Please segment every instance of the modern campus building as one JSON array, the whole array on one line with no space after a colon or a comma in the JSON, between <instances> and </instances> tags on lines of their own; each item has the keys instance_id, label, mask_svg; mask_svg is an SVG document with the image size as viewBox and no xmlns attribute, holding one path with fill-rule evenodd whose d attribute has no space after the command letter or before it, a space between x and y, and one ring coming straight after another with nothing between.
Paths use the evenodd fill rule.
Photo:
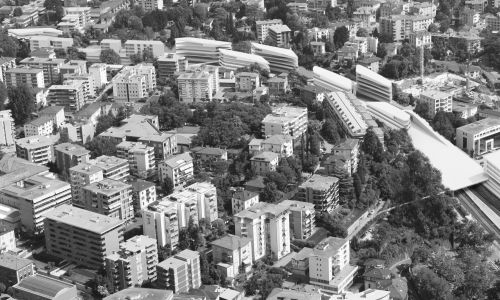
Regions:
<instances>
[{"instance_id":1,"label":"modern campus building","mask_svg":"<svg viewBox=\"0 0 500 300\"><path fill-rule=\"evenodd\" d=\"M162 56L165 52L165 45L162 41L142 40L127 40L124 44L125 51L127 56L135 55L139 55L142 57L145 51L149 51L153 56L155 58Z\"/></svg>"},{"instance_id":2,"label":"modern campus building","mask_svg":"<svg viewBox=\"0 0 500 300\"><path fill-rule=\"evenodd\" d=\"M298 58L293 50L276 47L260 44L255 43L251 43L251 53L262 57L269 62L270 67L271 71L276 73L289 72L298 68Z\"/></svg>"},{"instance_id":3,"label":"modern campus building","mask_svg":"<svg viewBox=\"0 0 500 300\"><path fill-rule=\"evenodd\" d=\"M46 136L30 136L20 139L16 140L16 156L27 160L34 163L41 164L46 164L53 161L54 155L53 149L54 141L50 138Z\"/></svg>"},{"instance_id":4,"label":"modern campus building","mask_svg":"<svg viewBox=\"0 0 500 300\"><path fill-rule=\"evenodd\" d=\"M500 152L496 151L498 152L491 153L484 156L484 168L485 172L488 177L488 181L485 182L484 186L496 196L500 198Z\"/></svg>"},{"instance_id":5,"label":"modern campus building","mask_svg":"<svg viewBox=\"0 0 500 300\"><path fill-rule=\"evenodd\" d=\"M322 88L328 91L341 91L352 92L353 88L353 82L349 79L336 73L327 70L317 66L313 66L314 80L314 85Z\"/></svg>"},{"instance_id":6,"label":"modern campus building","mask_svg":"<svg viewBox=\"0 0 500 300\"><path fill-rule=\"evenodd\" d=\"M0 111L0 145L13 145L15 142L15 124L14 120L12 116L11 110L2 110L4 111Z\"/></svg>"},{"instance_id":7,"label":"modern campus building","mask_svg":"<svg viewBox=\"0 0 500 300\"><path fill-rule=\"evenodd\" d=\"M338 178L331 176L326 176L315 174L300 185L297 194L294 196L297 200L314 204L315 208L318 212L332 212L337 206L339 199L338 188L339 190L339 182Z\"/></svg>"},{"instance_id":8,"label":"modern campus building","mask_svg":"<svg viewBox=\"0 0 500 300\"><path fill-rule=\"evenodd\" d=\"M116 156L120 158L127 159L129 164L130 173L139 177L140 178L147 178L152 176L156 174L155 158L154 147L148 146L139 142L132 142L124 141L116 146L117 152Z\"/></svg>"},{"instance_id":9,"label":"modern campus building","mask_svg":"<svg viewBox=\"0 0 500 300\"><path fill-rule=\"evenodd\" d=\"M384 77L372 71L367 68L357 64L356 69L356 78L357 84L356 95L373 101L384 101L388 102L392 100L392 82Z\"/></svg>"},{"instance_id":10,"label":"modern campus building","mask_svg":"<svg viewBox=\"0 0 500 300\"><path fill-rule=\"evenodd\" d=\"M250 238L252 243L253 261L260 259L266 255L270 255L273 260L278 260L290 253L290 229L289 220L290 212L288 208L278 205L268 203L260 202L247 209L240 212L234 215L235 231L235 236Z\"/></svg>"},{"instance_id":11,"label":"modern campus building","mask_svg":"<svg viewBox=\"0 0 500 300\"><path fill-rule=\"evenodd\" d=\"M193 159L189 153L182 153L174 156L162 162L158 166L158 173L159 179L163 182L167 178L171 180L175 189L182 186L194 176L194 168Z\"/></svg>"},{"instance_id":12,"label":"modern campus building","mask_svg":"<svg viewBox=\"0 0 500 300\"><path fill-rule=\"evenodd\" d=\"M23 231L29 234L39 234L43 232L44 213L52 210L61 205L70 203L71 199L71 186L66 182L55 179L49 175L35 175L6 185L0 189L0 204L7 205L17 209L20 213L21 226Z\"/></svg>"},{"instance_id":13,"label":"modern campus building","mask_svg":"<svg viewBox=\"0 0 500 300\"><path fill-rule=\"evenodd\" d=\"M157 240L158 247L165 247L171 249L176 249L178 245L179 232L178 209L169 202L159 201L161 202L155 202L142 209L143 227L143 234Z\"/></svg>"},{"instance_id":14,"label":"modern campus building","mask_svg":"<svg viewBox=\"0 0 500 300\"><path fill-rule=\"evenodd\" d=\"M349 265L350 257L349 240L335 237L328 237L315 246L309 258L309 274L310 284L318 286L326 291L336 293L342 293L351 285L355 274L358 268L354 266Z\"/></svg>"},{"instance_id":15,"label":"modern campus building","mask_svg":"<svg viewBox=\"0 0 500 300\"><path fill-rule=\"evenodd\" d=\"M223 49L220 49L219 52L220 53L219 60L219 64L223 67L230 70L235 70L247 67L254 65L258 65L261 69L266 71L270 71L269 63L265 59L260 56L254 54L250 54L242 52Z\"/></svg>"},{"instance_id":16,"label":"modern campus building","mask_svg":"<svg viewBox=\"0 0 500 300\"><path fill-rule=\"evenodd\" d=\"M173 290L175 294L182 293L187 293L191 289L196 289L201 286L200 257L199 252L186 249L173 256L161 262L157 266L157 283L161 288Z\"/></svg>"},{"instance_id":17,"label":"modern campus building","mask_svg":"<svg viewBox=\"0 0 500 300\"><path fill-rule=\"evenodd\" d=\"M184 57L188 60L189 64L204 63L218 63L219 59L219 49L232 50L231 42L227 42L211 40L197 38L185 37L182 38L175 38L176 50L176 54L180 56Z\"/></svg>"},{"instance_id":18,"label":"modern campus building","mask_svg":"<svg viewBox=\"0 0 500 300\"><path fill-rule=\"evenodd\" d=\"M429 117L434 119L435 114L439 111L452 112L452 94L438 90L431 89L427 89L422 91L420 95L420 102L427 103L428 107Z\"/></svg>"},{"instance_id":19,"label":"modern campus building","mask_svg":"<svg viewBox=\"0 0 500 300\"><path fill-rule=\"evenodd\" d=\"M233 215L234 215L244 210L248 209L257 203L259 203L259 193L253 192L245 189L241 187L238 187L232 196L232 211Z\"/></svg>"},{"instance_id":20,"label":"modern campus building","mask_svg":"<svg viewBox=\"0 0 500 300\"><path fill-rule=\"evenodd\" d=\"M105 268L108 279L111 284L109 288L113 291L120 290L150 282L155 281L157 277L156 266L158 263L158 253L156 240L143 235L135 236L120 244L120 250L115 253L111 254L106 257L106 264Z\"/></svg>"},{"instance_id":21,"label":"modern campus building","mask_svg":"<svg viewBox=\"0 0 500 300\"><path fill-rule=\"evenodd\" d=\"M134 214L132 196L132 189L130 185L120 181L104 178L103 180L92 183L81 188L81 207L87 210L122 220L129 220L133 218Z\"/></svg>"},{"instance_id":22,"label":"modern campus building","mask_svg":"<svg viewBox=\"0 0 500 300\"><path fill-rule=\"evenodd\" d=\"M182 72L186 71L188 63L187 59L174 53L166 53L166 54L158 58L157 62L158 64L158 78L164 80L171 77L178 72Z\"/></svg>"},{"instance_id":23,"label":"modern campus building","mask_svg":"<svg viewBox=\"0 0 500 300\"><path fill-rule=\"evenodd\" d=\"M397 108L392 104L388 102L378 102L366 101L365 104L367 108L369 113L376 119L382 122L387 126L393 129L409 129L411 124L411 120L409 115L403 111Z\"/></svg>"},{"instance_id":24,"label":"modern campus building","mask_svg":"<svg viewBox=\"0 0 500 300\"><path fill-rule=\"evenodd\" d=\"M325 95L324 106L327 114L335 120L349 137L356 138L362 138L365 134L368 126L361 114L353 104L351 99L356 98L352 93L337 91L339 92L331 92Z\"/></svg>"},{"instance_id":25,"label":"modern campus building","mask_svg":"<svg viewBox=\"0 0 500 300\"><path fill-rule=\"evenodd\" d=\"M283 23L281 19L273 19L271 20L261 20L254 22L256 23L257 39L260 42L264 42L266 39L269 33L269 29L271 26L278 25L282 25Z\"/></svg>"},{"instance_id":26,"label":"modern campus building","mask_svg":"<svg viewBox=\"0 0 500 300\"><path fill-rule=\"evenodd\" d=\"M307 108L288 106L274 108L272 114L267 115L262 121L262 132L265 137L269 137L275 135L290 135L295 140L301 137L306 132L308 119L307 112Z\"/></svg>"},{"instance_id":27,"label":"modern campus building","mask_svg":"<svg viewBox=\"0 0 500 300\"><path fill-rule=\"evenodd\" d=\"M250 238L236 236L230 234L210 243L212 246L212 251L213 261L216 265L218 270L219 268L227 278L235 278L240 273L246 273L250 271L253 263L252 258L252 244Z\"/></svg>"},{"instance_id":28,"label":"modern campus building","mask_svg":"<svg viewBox=\"0 0 500 300\"><path fill-rule=\"evenodd\" d=\"M499 148L500 126L500 120L495 118L486 118L463 126L456 129L456 146L472 156L477 156L496 149Z\"/></svg>"},{"instance_id":29,"label":"modern campus building","mask_svg":"<svg viewBox=\"0 0 500 300\"><path fill-rule=\"evenodd\" d=\"M300 240L306 240L314 233L315 229L315 204L302 201L290 200L285 200L278 204L288 208L290 212L290 233L292 238Z\"/></svg>"},{"instance_id":30,"label":"modern campus building","mask_svg":"<svg viewBox=\"0 0 500 300\"><path fill-rule=\"evenodd\" d=\"M73 38L56 37L52 36L44 35L33 35L29 37L30 50L32 51L37 50L43 48L48 48L52 47L55 49L62 49L66 50L68 48L73 46L74 42Z\"/></svg>"},{"instance_id":31,"label":"modern campus building","mask_svg":"<svg viewBox=\"0 0 500 300\"><path fill-rule=\"evenodd\" d=\"M4 75L5 77L5 84L7 88L17 87L22 85L26 85L32 88L45 88L44 75L42 69L31 68L27 67L18 67L12 68L7 70Z\"/></svg>"}]
</instances>

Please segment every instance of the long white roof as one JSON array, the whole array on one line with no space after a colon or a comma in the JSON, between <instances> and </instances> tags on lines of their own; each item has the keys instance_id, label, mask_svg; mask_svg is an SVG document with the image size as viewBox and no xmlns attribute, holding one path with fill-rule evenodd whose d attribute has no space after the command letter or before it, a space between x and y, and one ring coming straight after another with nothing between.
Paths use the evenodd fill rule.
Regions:
<instances>
[{"instance_id":1,"label":"long white roof","mask_svg":"<svg viewBox=\"0 0 500 300\"><path fill-rule=\"evenodd\" d=\"M351 80L345 77L338 74L317 66L313 67L314 79L315 84L331 91L339 90L343 90L351 92L353 84Z\"/></svg>"},{"instance_id":2,"label":"long white roof","mask_svg":"<svg viewBox=\"0 0 500 300\"><path fill-rule=\"evenodd\" d=\"M368 78L372 80L377 82L378 84L387 86L392 87L392 82L388 79L381 75L365 67L360 65L356 65L356 74L358 74L366 78Z\"/></svg>"},{"instance_id":3,"label":"long white roof","mask_svg":"<svg viewBox=\"0 0 500 300\"><path fill-rule=\"evenodd\" d=\"M184 46L190 44L194 46L202 47L206 47L217 48L221 47L229 49L232 47L230 42L228 42L213 40L197 38L188 37L184 37L175 39L176 47L177 48L180 46ZM200 49L198 50L202 50L204 49Z\"/></svg>"},{"instance_id":4,"label":"long white roof","mask_svg":"<svg viewBox=\"0 0 500 300\"><path fill-rule=\"evenodd\" d=\"M289 49L271 46L255 43L251 43L252 47L256 48L255 49L267 52L271 54L275 54L279 56L286 56L297 59L298 61L298 57L293 50Z\"/></svg>"},{"instance_id":5,"label":"long white roof","mask_svg":"<svg viewBox=\"0 0 500 300\"><path fill-rule=\"evenodd\" d=\"M252 65L253 64L257 64L261 67L269 71L269 62L262 57L257 55L236 51L223 49L219 49L220 56L219 57L219 61L222 66L230 68L232 67L237 69L238 68Z\"/></svg>"}]
</instances>

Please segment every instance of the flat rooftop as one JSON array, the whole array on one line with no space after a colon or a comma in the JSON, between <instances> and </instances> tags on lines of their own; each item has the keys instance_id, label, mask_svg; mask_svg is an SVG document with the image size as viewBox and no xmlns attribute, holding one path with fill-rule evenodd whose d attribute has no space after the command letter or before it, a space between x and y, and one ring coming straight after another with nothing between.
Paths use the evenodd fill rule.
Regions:
<instances>
[{"instance_id":1,"label":"flat rooftop","mask_svg":"<svg viewBox=\"0 0 500 300\"><path fill-rule=\"evenodd\" d=\"M71 171L77 172L81 174L85 174L89 175L94 174L100 172L102 172L102 168L99 167L92 164L87 163L83 162L69 169Z\"/></svg>"},{"instance_id":2,"label":"flat rooftop","mask_svg":"<svg viewBox=\"0 0 500 300\"><path fill-rule=\"evenodd\" d=\"M317 174L314 174L308 179L300 185L300 188L310 188L314 190L325 190L329 189L332 185L338 182L338 178L331 176L325 176Z\"/></svg>"},{"instance_id":3,"label":"flat rooftop","mask_svg":"<svg viewBox=\"0 0 500 300\"><path fill-rule=\"evenodd\" d=\"M38 200L36 199L51 197L53 194L61 192L63 190L70 190L70 184L66 182L55 179L45 177L45 176L36 175L24 180L24 186L20 186L17 184L13 183L2 188L2 193L7 194L13 197L31 201Z\"/></svg>"},{"instance_id":4,"label":"flat rooftop","mask_svg":"<svg viewBox=\"0 0 500 300\"><path fill-rule=\"evenodd\" d=\"M124 221L117 218L110 217L75 207L65 204L52 209L54 210L49 211L44 214L46 218L63 224L99 234L103 234L113 229L123 225Z\"/></svg>"},{"instance_id":5,"label":"flat rooftop","mask_svg":"<svg viewBox=\"0 0 500 300\"><path fill-rule=\"evenodd\" d=\"M19 270L23 268L32 264L34 263L31 260L23 258L20 257L15 255L9 254L5 253L7 254L0 254L0 267L6 268L12 270Z\"/></svg>"},{"instance_id":6,"label":"flat rooftop","mask_svg":"<svg viewBox=\"0 0 500 300\"><path fill-rule=\"evenodd\" d=\"M128 165L128 161L126 159L118 158L118 157L102 155L90 161L90 163L104 170L108 170L115 167L123 165Z\"/></svg>"},{"instance_id":7,"label":"flat rooftop","mask_svg":"<svg viewBox=\"0 0 500 300\"><path fill-rule=\"evenodd\" d=\"M254 219L258 218L264 214L270 214L275 216L279 215L288 210L286 207L279 205L268 203L262 202L260 202L247 209L240 212L235 215L236 216L241 218Z\"/></svg>"},{"instance_id":8,"label":"flat rooftop","mask_svg":"<svg viewBox=\"0 0 500 300\"><path fill-rule=\"evenodd\" d=\"M83 189L94 193L106 195L110 196L115 194L124 190L130 189L131 187L130 185L120 181L114 180L108 178L104 178L103 180L84 186Z\"/></svg>"},{"instance_id":9,"label":"flat rooftop","mask_svg":"<svg viewBox=\"0 0 500 300\"><path fill-rule=\"evenodd\" d=\"M84 147L77 144L67 143L62 143L55 146L54 147L55 151L58 151L68 155L81 156L85 155L90 154L90 151L85 148Z\"/></svg>"},{"instance_id":10,"label":"flat rooftop","mask_svg":"<svg viewBox=\"0 0 500 300\"><path fill-rule=\"evenodd\" d=\"M105 300L125 300L129 299L144 300L171 300L173 297L173 291L169 290L154 289L148 288L143 288L129 287L131 288L124 289L102 299Z\"/></svg>"},{"instance_id":11,"label":"flat rooftop","mask_svg":"<svg viewBox=\"0 0 500 300\"><path fill-rule=\"evenodd\" d=\"M249 244L251 241L249 238L241 237L229 234L219 239L212 241L211 244L215 246L221 247L226 249L235 250L245 246Z\"/></svg>"},{"instance_id":12,"label":"flat rooftop","mask_svg":"<svg viewBox=\"0 0 500 300\"><path fill-rule=\"evenodd\" d=\"M468 133L466 134L474 135L482 132L492 127L500 126L500 119L494 118L487 118L480 120L463 126L456 129L463 131Z\"/></svg>"},{"instance_id":13,"label":"flat rooftop","mask_svg":"<svg viewBox=\"0 0 500 300\"><path fill-rule=\"evenodd\" d=\"M22 148L29 149L35 149L50 146L54 144L53 140L46 136L42 136L39 135L35 136L31 136L15 140L16 145Z\"/></svg>"}]
</instances>

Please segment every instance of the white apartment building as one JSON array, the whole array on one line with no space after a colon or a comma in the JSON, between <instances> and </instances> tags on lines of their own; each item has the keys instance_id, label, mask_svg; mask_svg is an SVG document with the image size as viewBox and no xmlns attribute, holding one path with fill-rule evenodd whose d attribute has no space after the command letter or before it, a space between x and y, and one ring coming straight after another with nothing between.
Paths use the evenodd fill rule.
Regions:
<instances>
[{"instance_id":1,"label":"white apartment building","mask_svg":"<svg viewBox=\"0 0 500 300\"><path fill-rule=\"evenodd\" d=\"M307 108L288 106L274 108L272 114L267 115L262 121L262 134L267 137L275 135L288 135L292 136L294 140L301 137L306 132L308 120L307 113Z\"/></svg>"},{"instance_id":2,"label":"white apartment building","mask_svg":"<svg viewBox=\"0 0 500 300\"><path fill-rule=\"evenodd\" d=\"M108 83L107 76L106 67L107 65L103 63L95 63L97 64L92 64L89 68L88 73L92 76L95 88L98 89L102 87Z\"/></svg>"},{"instance_id":3,"label":"white apartment building","mask_svg":"<svg viewBox=\"0 0 500 300\"><path fill-rule=\"evenodd\" d=\"M162 56L165 52L165 45L163 42L159 41L137 40L127 40L124 44L125 51L127 56L130 56L134 54L143 55L144 51L148 50L152 53L155 58Z\"/></svg>"},{"instance_id":4,"label":"white apartment building","mask_svg":"<svg viewBox=\"0 0 500 300\"><path fill-rule=\"evenodd\" d=\"M69 111L75 112L79 110L84 106L86 102L85 93L85 81L74 80L62 85L53 85L49 87L47 95L47 101L50 105L61 106L65 107Z\"/></svg>"},{"instance_id":5,"label":"white apartment building","mask_svg":"<svg viewBox=\"0 0 500 300\"><path fill-rule=\"evenodd\" d=\"M129 220L134 218L133 202L132 197L132 188L130 185L120 181L104 178L103 180L89 184L81 188L81 203L83 209L123 220Z\"/></svg>"},{"instance_id":6,"label":"white apartment building","mask_svg":"<svg viewBox=\"0 0 500 300\"><path fill-rule=\"evenodd\" d=\"M2 110L4 111L0 111L0 145L13 145L15 142L15 125L14 120L12 116L11 110Z\"/></svg>"},{"instance_id":7,"label":"white apartment building","mask_svg":"<svg viewBox=\"0 0 500 300\"><path fill-rule=\"evenodd\" d=\"M200 72L181 73L177 79L179 92L179 101L186 103L192 103L202 101L211 101L215 90L213 84L213 78L212 74L202 71L198 71Z\"/></svg>"},{"instance_id":8,"label":"white apartment building","mask_svg":"<svg viewBox=\"0 0 500 300\"><path fill-rule=\"evenodd\" d=\"M252 169L253 169L256 174L266 174L264 173L275 171L279 163L279 159L280 157L277 153L271 152L262 152L257 155L253 156L250 160Z\"/></svg>"},{"instance_id":9,"label":"white apartment building","mask_svg":"<svg viewBox=\"0 0 500 300\"><path fill-rule=\"evenodd\" d=\"M271 39L272 40L274 45L278 47L281 47L288 48L290 44L291 38L291 32L290 28L286 25L280 25L273 25L268 28L268 35Z\"/></svg>"},{"instance_id":10,"label":"white apartment building","mask_svg":"<svg viewBox=\"0 0 500 300\"><path fill-rule=\"evenodd\" d=\"M84 208L83 198L82 193L82 188L93 183L98 182L104 179L103 173L102 169L94 165L87 163L83 162L69 169L69 180L71 185L72 197L72 204L77 207Z\"/></svg>"},{"instance_id":11,"label":"white apartment building","mask_svg":"<svg viewBox=\"0 0 500 300\"><path fill-rule=\"evenodd\" d=\"M158 58L158 77L161 79L166 79L172 76L177 72L182 72L186 71L188 65L188 61L185 57L178 55L174 53L166 53L166 54Z\"/></svg>"},{"instance_id":12,"label":"white apartment building","mask_svg":"<svg viewBox=\"0 0 500 300\"><path fill-rule=\"evenodd\" d=\"M42 135L43 136L48 136L52 135L54 128L54 123L52 118L48 117L40 117L36 119L35 119L24 125L24 132L26 137Z\"/></svg>"},{"instance_id":13,"label":"white apartment building","mask_svg":"<svg viewBox=\"0 0 500 300\"><path fill-rule=\"evenodd\" d=\"M420 95L420 101L428 104L429 111L429 115L432 119L438 111L452 112L452 94L450 93L440 91L440 90L427 89L422 91Z\"/></svg>"},{"instance_id":14,"label":"white apartment building","mask_svg":"<svg viewBox=\"0 0 500 300\"><path fill-rule=\"evenodd\" d=\"M278 204L287 207L290 211L290 226L291 236L295 239L306 240L314 233L315 229L315 207L313 203L307 203L302 201L290 200L284 200Z\"/></svg>"},{"instance_id":15,"label":"white apartment building","mask_svg":"<svg viewBox=\"0 0 500 300\"><path fill-rule=\"evenodd\" d=\"M92 160L89 160L88 162L102 169L104 178L112 179L119 181L127 181L130 174L128 161L126 159L118 158L118 157L102 155Z\"/></svg>"},{"instance_id":16,"label":"white apartment building","mask_svg":"<svg viewBox=\"0 0 500 300\"><path fill-rule=\"evenodd\" d=\"M314 174L299 186L298 191L295 197L297 200L314 204L315 207L318 212L325 212L330 213L337 207L339 199L338 188L339 190L339 182L338 178L331 176L325 176L318 174Z\"/></svg>"},{"instance_id":17,"label":"white apartment building","mask_svg":"<svg viewBox=\"0 0 500 300\"><path fill-rule=\"evenodd\" d=\"M120 39L103 39L100 44L101 50L101 51L106 50L112 50L118 54L122 48L122 43Z\"/></svg>"},{"instance_id":18,"label":"white apartment building","mask_svg":"<svg viewBox=\"0 0 500 300\"><path fill-rule=\"evenodd\" d=\"M48 117L52 119L54 124L59 127L63 125L65 122L65 118L64 109L63 107L55 106L49 106L42 109L38 112L38 116L41 117Z\"/></svg>"},{"instance_id":19,"label":"white apartment building","mask_svg":"<svg viewBox=\"0 0 500 300\"><path fill-rule=\"evenodd\" d=\"M181 191L172 194L167 197L170 201L176 203L178 210L178 215L179 227L182 228L188 226L189 220L191 217L196 224L201 218L211 223L218 219L217 198L217 194L215 186L208 182L198 182L188 186Z\"/></svg>"},{"instance_id":20,"label":"white apartment building","mask_svg":"<svg viewBox=\"0 0 500 300\"><path fill-rule=\"evenodd\" d=\"M32 51L37 50L41 48L49 48L53 47L55 49L62 49L66 50L68 48L73 46L74 42L73 38L67 38L50 36L40 35L31 35L30 38L30 50Z\"/></svg>"},{"instance_id":21,"label":"white apartment building","mask_svg":"<svg viewBox=\"0 0 500 300\"><path fill-rule=\"evenodd\" d=\"M272 152L277 154L281 157L288 157L293 155L293 138L289 135L273 135L266 139L254 139L250 141L249 146L250 154L257 154L263 151Z\"/></svg>"},{"instance_id":22,"label":"white apartment building","mask_svg":"<svg viewBox=\"0 0 500 300\"><path fill-rule=\"evenodd\" d=\"M212 242L211 241L213 261L219 270L223 271L223 274L228 278L234 278L242 271L245 273L250 271L252 267L252 244L250 238L241 237L230 234Z\"/></svg>"},{"instance_id":23,"label":"white apartment building","mask_svg":"<svg viewBox=\"0 0 500 300\"><path fill-rule=\"evenodd\" d=\"M260 259L266 255L270 255L273 260L278 260L290 253L290 230L289 219L290 211L283 206L260 202L250 208L234 215L235 231L235 236L251 238L252 243L253 261Z\"/></svg>"},{"instance_id":24,"label":"white apartment building","mask_svg":"<svg viewBox=\"0 0 500 300\"><path fill-rule=\"evenodd\" d=\"M142 284L146 282L151 282L155 281L157 277L156 266L158 263L158 253L156 240L146 236L135 236L120 244L120 250L107 256L105 269L110 285L111 291L116 291Z\"/></svg>"},{"instance_id":25,"label":"white apartment building","mask_svg":"<svg viewBox=\"0 0 500 300\"><path fill-rule=\"evenodd\" d=\"M69 204L71 200L71 188L69 183L55 179L49 175L36 175L5 186L0 189L0 203L17 209L20 213L21 224L24 230L31 234L40 234L43 230L44 213L53 209L63 204Z\"/></svg>"},{"instance_id":26,"label":"white apartment building","mask_svg":"<svg viewBox=\"0 0 500 300\"><path fill-rule=\"evenodd\" d=\"M135 66L130 66L126 67L118 74L113 79L113 97L120 99L125 99L129 101L141 99L147 97L156 87L156 72L153 65L143 64Z\"/></svg>"},{"instance_id":27,"label":"white apartment building","mask_svg":"<svg viewBox=\"0 0 500 300\"><path fill-rule=\"evenodd\" d=\"M352 284L353 278L357 270L357 266L353 266L349 265L350 255L349 240L333 237L326 238L314 247L313 251L309 257L309 272L310 284L318 286L334 293L342 293Z\"/></svg>"},{"instance_id":28,"label":"white apartment building","mask_svg":"<svg viewBox=\"0 0 500 300\"><path fill-rule=\"evenodd\" d=\"M401 41L410 37L411 32L424 31L428 29L429 25L433 23L433 17L430 15L393 15L389 17L384 17L380 18L379 26L379 30L381 34L387 34L391 36L394 41Z\"/></svg>"},{"instance_id":29,"label":"white apartment building","mask_svg":"<svg viewBox=\"0 0 500 300\"><path fill-rule=\"evenodd\" d=\"M157 200L156 188L155 184L149 181L139 179L129 183L132 185L132 194L135 214L147 208L147 206L153 203Z\"/></svg>"},{"instance_id":30,"label":"white apartment building","mask_svg":"<svg viewBox=\"0 0 500 300\"><path fill-rule=\"evenodd\" d=\"M74 85L72 84L80 85L80 83L83 87L83 91L85 102L88 103L93 102L95 99L96 94L96 90L94 86L93 77L89 74L67 74L63 75L64 80L63 84L66 85Z\"/></svg>"},{"instance_id":31,"label":"white apartment building","mask_svg":"<svg viewBox=\"0 0 500 300\"><path fill-rule=\"evenodd\" d=\"M244 188L238 187L232 196L232 211L233 215L234 215L244 210L248 209L254 205L260 202L259 199L259 193L257 193L243 189Z\"/></svg>"},{"instance_id":32,"label":"white apartment building","mask_svg":"<svg viewBox=\"0 0 500 300\"><path fill-rule=\"evenodd\" d=\"M257 39L260 42L264 42L267 37L269 33L269 28L274 25L282 25L283 23L281 19L271 19L273 20L268 20L256 21Z\"/></svg>"},{"instance_id":33,"label":"white apartment building","mask_svg":"<svg viewBox=\"0 0 500 300\"><path fill-rule=\"evenodd\" d=\"M36 136L31 136L16 140L16 156L34 163L41 164L46 164L53 161L54 155L53 149L54 141L50 138L46 136L42 135Z\"/></svg>"},{"instance_id":34,"label":"white apartment building","mask_svg":"<svg viewBox=\"0 0 500 300\"><path fill-rule=\"evenodd\" d=\"M144 10L144 11L161 10L163 9L163 1L161 0L139 0L138 2L137 0L137 5L141 6Z\"/></svg>"},{"instance_id":35,"label":"white apartment building","mask_svg":"<svg viewBox=\"0 0 500 300\"><path fill-rule=\"evenodd\" d=\"M161 201L149 205L142 210L143 226L143 234L157 240L158 247L166 247L170 249L176 249L178 245L179 231L178 215L177 214L178 211L176 206L170 205L170 202Z\"/></svg>"},{"instance_id":36,"label":"white apartment building","mask_svg":"<svg viewBox=\"0 0 500 300\"><path fill-rule=\"evenodd\" d=\"M410 33L409 39L411 45L417 48L423 47L427 48L432 46L431 33L427 31L417 31L419 32L414 32Z\"/></svg>"},{"instance_id":37,"label":"white apartment building","mask_svg":"<svg viewBox=\"0 0 500 300\"><path fill-rule=\"evenodd\" d=\"M4 82L5 84L5 73L8 69L15 68L16 66L16 62L15 58L11 57L1 57L0 60L0 81Z\"/></svg>"},{"instance_id":38,"label":"white apartment building","mask_svg":"<svg viewBox=\"0 0 500 300\"><path fill-rule=\"evenodd\" d=\"M116 146L117 152L116 156L120 158L127 159L129 164L130 172L132 175L136 175L140 178L147 178L153 176L156 172L154 147L148 146L143 144L139 142L132 142L124 141Z\"/></svg>"},{"instance_id":39,"label":"white apartment building","mask_svg":"<svg viewBox=\"0 0 500 300\"><path fill-rule=\"evenodd\" d=\"M187 293L191 289L198 289L201 285L201 278L200 259L199 252L186 249L171 257L161 262L157 266L157 273L158 277L157 282L161 288L173 290L176 293Z\"/></svg>"},{"instance_id":40,"label":"white apartment building","mask_svg":"<svg viewBox=\"0 0 500 300\"><path fill-rule=\"evenodd\" d=\"M158 175L161 182L163 182L167 178L171 180L175 189L184 186L184 184L194 176L194 170L193 159L189 153L184 153L182 154L176 155L166 160L159 163L158 168Z\"/></svg>"},{"instance_id":41,"label":"white apartment building","mask_svg":"<svg viewBox=\"0 0 500 300\"><path fill-rule=\"evenodd\" d=\"M6 87L10 88L17 87L22 85L26 85L33 88L45 88L43 69L39 69L24 67L25 68L17 67L9 69L5 73L5 83Z\"/></svg>"},{"instance_id":42,"label":"white apartment building","mask_svg":"<svg viewBox=\"0 0 500 300\"><path fill-rule=\"evenodd\" d=\"M26 66L32 68L39 69L43 70L45 86L50 86L50 84L54 84L60 82L61 78L60 68L66 63L66 59L52 58L29 57L24 59L19 63L23 66Z\"/></svg>"}]
</instances>

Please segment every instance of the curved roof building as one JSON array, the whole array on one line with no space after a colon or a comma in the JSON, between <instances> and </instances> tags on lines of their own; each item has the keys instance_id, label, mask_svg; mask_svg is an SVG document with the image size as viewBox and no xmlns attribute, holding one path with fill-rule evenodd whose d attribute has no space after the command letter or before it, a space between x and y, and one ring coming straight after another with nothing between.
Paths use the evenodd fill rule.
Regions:
<instances>
[{"instance_id":1,"label":"curved roof building","mask_svg":"<svg viewBox=\"0 0 500 300\"><path fill-rule=\"evenodd\" d=\"M367 101L365 104L370 114L375 118L383 122L384 124L393 129L407 129L410 127L411 123L410 117L407 113L391 104L387 102L371 102Z\"/></svg>"},{"instance_id":2,"label":"curved roof building","mask_svg":"<svg viewBox=\"0 0 500 300\"><path fill-rule=\"evenodd\" d=\"M353 104L351 99L356 96L349 93L341 91L336 91L326 94L325 98L327 113L341 124L345 132L349 134L350 137L359 138L364 136L369 125L365 121L362 116Z\"/></svg>"},{"instance_id":3,"label":"curved roof building","mask_svg":"<svg viewBox=\"0 0 500 300\"><path fill-rule=\"evenodd\" d=\"M341 90L351 92L353 88L353 84L351 80L347 78L336 73L332 72L320 67L313 67L314 79L314 83L315 85L326 89L330 91L334 91Z\"/></svg>"},{"instance_id":4,"label":"curved roof building","mask_svg":"<svg viewBox=\"0 0 500 300\"><path fill-rule=\"evenodd\" d=\"M271 71L276 73L287 72L298 68L298 58L296 54L290 49L276 47L255 43L251 43L251 52L256 55L261 56L269 62Z\"/></svg>"},{"instance_id":5,"label":"curved roof building","mask_svg":"<svg viewBox=\"0 0 500 300\"><path fill-rule=\"evenodd\" d=\"M356 69L356 74L357 88L356 95L368 100L379 101L387 101L387 102L392 100L392 82L386 78L372 71L367 68L357 64Z\"/></svg>"},{"instance_id":6,"label":"curved roof building","mask_svg":"<svg viewBox=\"0 0 500 300\"><path fill-rule=\"evenodd\" d=\"M187 37L182 38L176 38L176 54L187 58L189 64L198 63L218 63L219 59L219 49L223 49L232 50L231 42L227 42L212 40Z\"/></svg>"},{"instance_id":7,"label":"curved roof building","mask_svg":"<svg viewBox=\"0 0 500 300\"><path fill-rule=\"evenodd\" d=\"M270 67L268 61L262 57L254 54L250 54L242 52L222 49L219 49L219 62L220 66L229 69L235 70L241 68L247 67L255 64L259 65L260 68L264 70L270 71Z\"/></svg>"}]
</instances>

